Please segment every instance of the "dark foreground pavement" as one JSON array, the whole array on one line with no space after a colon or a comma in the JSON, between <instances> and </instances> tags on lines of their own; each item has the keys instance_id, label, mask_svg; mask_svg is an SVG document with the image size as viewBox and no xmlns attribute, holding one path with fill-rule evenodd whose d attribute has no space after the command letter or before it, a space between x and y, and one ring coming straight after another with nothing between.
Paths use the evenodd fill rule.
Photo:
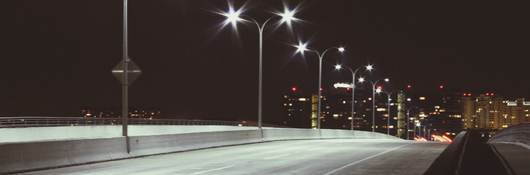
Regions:
<instances>
[{"instance_id":1,"label":"dark foreground pavement","mask_svg":"<svg viewBox=\"0 0 530 175\"><path fill-rule=\"evenodd\" d=\"M312 140L282 141L207 149L139 158L106 162L25 173L26 174L47 174L51 175L62 174L96 174L100 175L111 174L129 175L138 174L160 175L167 174L185 174L189 175L212 174L222 174L231 175L246 174L259 175L272 174L277 175L282 174L321 175L341 174L364 175L390 175L395 174L418 175L422 174L444 149L448 144L424 142L417 142L386 140L345 140Z\"/></svg>"}]
</instances>

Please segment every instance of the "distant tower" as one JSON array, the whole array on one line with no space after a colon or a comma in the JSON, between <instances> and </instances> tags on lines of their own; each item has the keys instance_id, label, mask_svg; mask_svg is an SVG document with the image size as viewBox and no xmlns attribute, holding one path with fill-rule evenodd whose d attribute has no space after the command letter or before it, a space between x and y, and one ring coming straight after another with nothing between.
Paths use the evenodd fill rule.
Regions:
<instances>
[{"instance_id":1,"label":"distant tower","mask_svg":"<svg viewBox=\"0 0 530 175\"><path fill-rule=\"evenodd\" d=\"M475 128L476 124L475 114L475 102L470 93L465 93L461 100L462 106L462 115L463 119L464 129L470 129Z\"/></svg>"},{"instance_id":2,"label":"distant tower","mask_svg":"<svg viewBox=\"0 0 530 175\"><path fill-rule=\"evenodd\" d=\"M405 134L407 133L406 128L405 119L406 121L406 106L405 104L406 100L405 95L403 91L400 91L397 95L397 134L396 136L401 138L405 138L406 136Z\"/></svg>"},{"instance_id":3,"label":"distant tower","mask_svg":"<svg viewBox=\"0 0 530 175\"><path fill-rule=\"evenodd\" d=\"M311 106L311 128L316 129L317 129L317 125L318 121L317 117L318 109L318 95L312 95Z\"/></svg>"}]
</instances>

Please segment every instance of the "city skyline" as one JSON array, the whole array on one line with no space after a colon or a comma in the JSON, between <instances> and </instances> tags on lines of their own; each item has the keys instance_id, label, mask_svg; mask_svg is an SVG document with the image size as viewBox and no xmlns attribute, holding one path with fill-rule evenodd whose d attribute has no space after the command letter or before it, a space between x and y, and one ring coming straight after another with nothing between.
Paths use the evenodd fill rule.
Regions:
<instances>
[{"instance_id":1,"label":"city skyline","mask_svg":"<svg viewBox=\"0 0 530 175\"><path fill-rule=\"evenodd\" d=\"M471 3L458 7L452 2L441 4L416 1L405 3L378 4L374 2L340 1L333 3L306 1L301 4L300 17L305 21L293 25L294 36L288 30L280 28L273 33L265 31L264 88L265 120L276 120L282 90L296 84L301 90L316 92L316 58L312 56L293 56L293 49L290 44L295 43L298 37L309 38L316 50L331 45L344 45L348 51L345 55L333 55L324 63L323 88L330 88L333 82L349 82L349 74L333 71L333 65L339 62L352 67L371 63L375 64L377 77L390 76L395 87L404 87L409 84L416 90L433 95L439 85L475 93L487 91L514 97L530 97L529 84L524 79L524 50L511 47L518 42L505 42L515 37L522 28L507 28L506 23L496 18L492 20L488 11L478 9L472 13L465 10ZM225 10L227 5L225 1L139 2L130 3L130 29L131 57L142 69L144 74L131 87L131 106L158 108L169 114L190 113L206 113L213 116L231 116L254 120L257 82L257 51L255 31L248 26L239 26L239 39L229 30L218 30L217 25L224 19L210 12L217 9ZM75 115L84 106L96 107L120 106L120 85L109 72L121 60L121 14L119 2L96 1L88 2L53 0L45 3L39 2L25 3L24 9L17 10L15 35L4 40L13 48L2 54L6 61L2 65L2 78L7 84L0 89L4 98L0 102L3 107L0 115ZM252 13L260 19L270 10L282 9L282 1L275 1L267 4L257 1L251 1ZM498 18L516 20L522 17L503 11ZM471 25L463 22L476 18L477 25ZM244 1L235 1L236 6L240 7ZM494 4L481 4L490 8ZM485 33L490 39L482 39ZM298 2L289 2L292 7ZM20 0L16 5L24 4ZM227 100L232 103L222 103Z\"/></svg>"}]
</instances>

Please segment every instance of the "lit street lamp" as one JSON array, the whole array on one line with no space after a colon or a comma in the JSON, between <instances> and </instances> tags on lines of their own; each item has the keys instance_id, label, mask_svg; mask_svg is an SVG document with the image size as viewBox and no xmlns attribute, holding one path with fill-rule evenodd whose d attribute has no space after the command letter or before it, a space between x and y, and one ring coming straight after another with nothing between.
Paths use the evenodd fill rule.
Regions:
<instances>
[{"instance_id":1,"label":"lit street lamp","mask_svg":"<svg viewBox=\"0 0 530 175\"><path fill-rule=\"evenodd\" d=\"M345 47L331 47L326 49L322 52L320 52L316 50L312 50L307 48L307 43L302 43L304 42L299 41L299 43L300 44L293 46L297 48L296 53L301 53L303 56L305 51L311 52L316 54L318 56L319 60L319 67L318 94L317 123L317 129L319 129L320 131L321 125L321 116L320 118L321 112L321 94L322 86L321 88L322 80L322 64L324 57L329 50L335 49L341 53L345 51Z\"/></svg>"},{"instance_id":2,"label":"lit street lamp","mask_svg":"<svg viewBox=\"0 0 530 175\"><path fill-rule=\"evenodd\" d=\"M245 9L243 7L236 10L230 2L229 4L229 8L227 12L217 12L217 13L226 17L225 22L224 20L223 27L229 24L231 24L234 29L237 30L237 22L251 22L256 24L258 30L259 38L259 67L258 102L258 128L260 132L261 137L263 137L262 124L262 102L263 94L262 71L263 49L263 32L265 28L273 18L280 17L280 22L279 20L278 25L285 23L290 27L292 21L298 21L299 19L294 17L297 11L297 8L291 10L286 6L284 4L284 12L273 13L276 15L266 19L261 25L258 21L253 18L246 16L241 16Z\"/></svg>"},{"instance_id":3,"label":"lit street lamp","mask_svg":"<svg viewBox=\"0 0 530 175\"><path fill-rule=\"evenodd\" d=\"M342 70L340 69L345 68L348 70L352 73L352 105L351 118L352 116L351 123L351 129L353 132L354 128L355 104L355 92L356 84L355 86L356 75L359 70L364 67L361 67L360 67L354 70L347 66L343 66L339 64L335 66L336 71L337 70ZM365 67L367 70L371 70L373 69L370 64L369 66L365 66ZM371 69L368 69L369 68Z\"/></svg>"},{"instance_id":4,"label":"lit street lamp","mask_svg":"<svg viewBox=\"0 0 530 175\"><path fill-rule=\"evenodd\" d=\"M372 132L375 132L375 94L378 93L382 92L383 91L379 88L376 89L377 84L382 80L378 80L376 81L368 81L371 83L372 87ZM383 79L384 82L388 82L391 80L388 78ZM372 65L370 70L373 70L373 66ZM361 79L364 81L364 78Z\"/></svg>"}]
</instances>

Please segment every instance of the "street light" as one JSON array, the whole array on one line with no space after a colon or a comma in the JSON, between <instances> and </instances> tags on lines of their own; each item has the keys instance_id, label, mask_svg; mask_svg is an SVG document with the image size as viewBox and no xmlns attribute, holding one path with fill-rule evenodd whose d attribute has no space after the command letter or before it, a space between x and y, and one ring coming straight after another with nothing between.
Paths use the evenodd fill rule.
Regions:
<instances>
[{"instance_id":1,"label":"street light","mask_svg":"<svg viewBox=\"0 0 530 175\"><path fill-rule=\"evenodd\" d=\"M354 70L347 66L343 66L339 64L335 65L335 67L336 70L340 70L344 67L345 68L352 73L352 107L351 118L352 116L351 125L351 129L353 132L354 128L354 124L355 102L355 92L356 84L355 86L356 75L359 70L364 67L360 67ZM364 78L360 77L359 82L364 82ZM366 65L365 68L368 68ZM341 50L339 47L339 51Z\"/></svg>"},{"instance_id":2,"label":"street light","mask_svg":"<svg viewBox=\"0 0 530 175\"><path fill-rule=\"evenodd\" d=\"M262 78L263 76L262 71L263 49L263 32L265 28L273 18L280 17L279 25L286 23L290 28L292 21L298 21L299 19L294 17L298 8L290 9L284 4L284 11L280 13L281 12L274 12L275 16L270 17L266 19L263 23L259 23L258 21L253 18L246 16L241 15L245 10L243 7L239 9L235 9L231 3L227 3L229 8L227 12L216 12L219 14L226 17L222 27L224 27L229 24L231 24L233 29L237 31L237 22L251 22L256 24L258 30L259 36L259 65L258 104L258 128L260 132L261 137L263 138L262 122L262 111L263 87Z\"/></svg>"},{"instance_id":3,"label":"street light","mask_svg":"<svg viewBox=\"0 0 530 175\"><path fill-rule=\"evenodd\" d=\"M322 86L321 88L322 80L322 64L324 57L328 51L336 49L337 51L341 53L345 51L345 47L332 47L328 48L321 52L307 48L308 43L299 41L298 45L293 46L297 48L296 53L301 53L299 54L304 55L305 50L306 51L314 53L318 56L319 60L319 70L318 91L318 100L317 121L317 129L319 129L320 131L321 125L321 117L320 119L321 111L321 94Z\"/></svg>"},{"instance_id":4,"label":"street light","mask_svg":"<svg viewBox=\"0 0 530 175\"><path fill-rule=\"evenodd\" d=\"M378 80L376 81L368 81L371 83L372 87L372 132L375 132L375 103L376 85L382 80ZM384 82L388 82L391 80L388 78L383 79ZM373 66L368 67L367 65L367 68L371 68L369 69L373 70ZM376 89L379 89L379 93L380 92L382 91L378 88ZM363 82L365 81L363 77Z\"/></svg>"}]
</instances>

